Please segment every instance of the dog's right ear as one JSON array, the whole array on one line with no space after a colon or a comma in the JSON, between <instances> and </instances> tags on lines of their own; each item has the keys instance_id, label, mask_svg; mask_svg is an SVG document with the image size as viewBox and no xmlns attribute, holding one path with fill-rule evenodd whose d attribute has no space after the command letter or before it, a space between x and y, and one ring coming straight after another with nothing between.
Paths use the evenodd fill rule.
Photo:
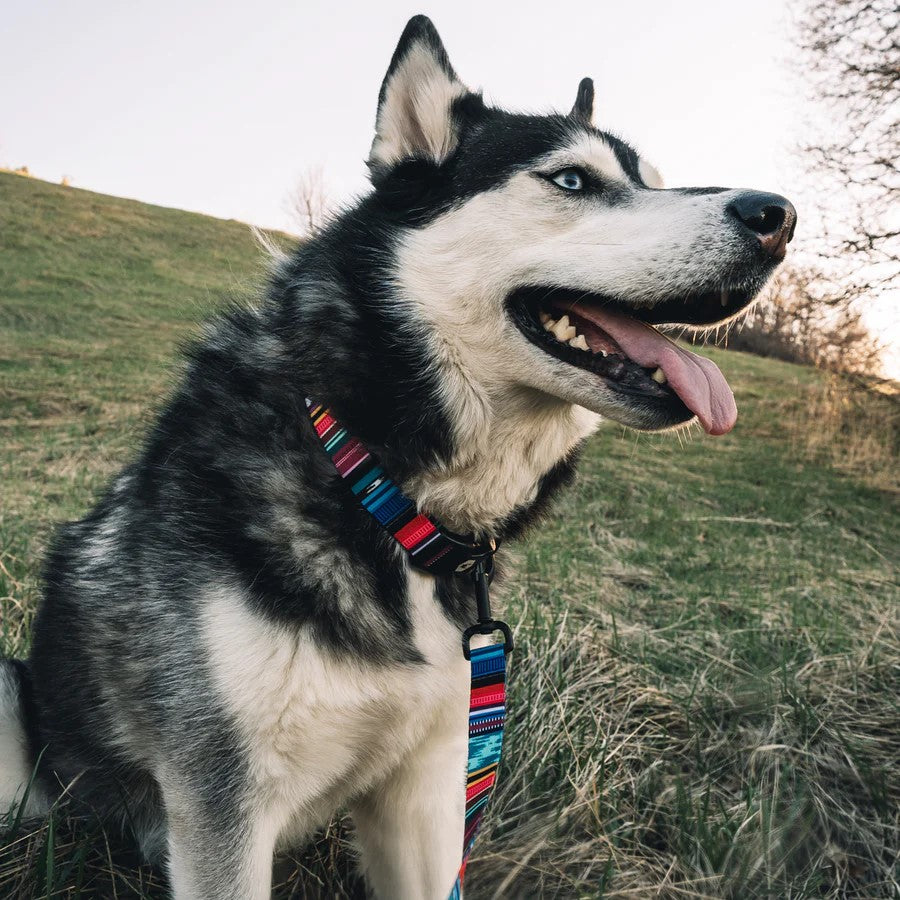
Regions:
<instances>
[{"instance_id":1,"label":"dog's right ear","mask_svg":"<svg viewBox=\"0 0 900 900\"><path fill-rule=\"evenodd\" d=\"M454 72L442 42L430 18L418 14L407 23L393 56L380 91L376 123L376 132L368 161L373 177L383 175L399 163L411 159L427 160L440 165L457 147L459 131L454 115L454 103L469 92Z\"/></svg>"}]
</instances>

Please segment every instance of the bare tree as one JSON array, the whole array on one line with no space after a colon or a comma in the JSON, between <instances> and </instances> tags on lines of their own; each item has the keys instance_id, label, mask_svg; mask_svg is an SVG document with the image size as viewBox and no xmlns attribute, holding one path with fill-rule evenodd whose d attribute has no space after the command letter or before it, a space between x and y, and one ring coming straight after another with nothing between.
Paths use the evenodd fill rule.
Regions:
<instances>
[{"instance_id":1,"label":"bare tree","mask_svg":"<svg viewBox=\"0 0 900 900\"><path fill-rule=\"evenodd\" d=\"M797 22L798 60L820 116L812 137L801 149L814 174L828 256L839 254L846 262L855 290L865 293L900 287L900 75L900 9L895 0L801 0Z\"/></svg>"},{"instance_id":2,"label":"bare tree","mask_svg":"<svg viewBox=\"0 0 900 900\"><path fill-rule=\"evenodd\" d=\"M325 224L332 210L332 205L326 193L322 168L318 166L309 169L302 175L295 190L289 198L288 205L290 215L305 236L314 236Z\"/></svg>"}]
</instances>

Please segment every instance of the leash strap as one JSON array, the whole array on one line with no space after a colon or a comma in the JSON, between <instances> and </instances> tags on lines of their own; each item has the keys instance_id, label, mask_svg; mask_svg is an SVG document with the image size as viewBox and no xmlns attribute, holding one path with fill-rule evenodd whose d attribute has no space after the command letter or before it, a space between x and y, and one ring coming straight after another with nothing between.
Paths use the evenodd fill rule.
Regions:
<instances>
[{"instance_id":1,"label":"leash strap","mask_svg":"<svg viewBox=\"0 0 900 900\"><path fill-rule=\"evenodd\" d=\"M469 721L469 733L463 850L463 857L458 876L448 900L460 900L465 869L479 827L494 786L501 755L505 710L506 644L494 644L470 650L471 678Z\"/></svg>"},{"instance_id":2,"label":"leash strap","mask_svg":"<svg viewBox=\"0 0 900 900\"><path fill-rule=\"evenodd\" d=\"M348 485L363 509L379 522L408 553L412 565L434 575L469 574L473 580L477 611L477 622L465 630L462 637L463 655L471 662L468 753L462 864L448 900L460 900L466 864L495 783L501 753L505 712L506 655L513 650L512 634L506 624L491 618L489 588L495 542L483 543L454 535L417 510L415 505L386 474L374 456L336 420L328 408L307 398L306 403L316 435L340 476ZM499 630L503 633L504 642L470 650L470 638L476 634L489 635Z\"/></svg>"}]
</instances>

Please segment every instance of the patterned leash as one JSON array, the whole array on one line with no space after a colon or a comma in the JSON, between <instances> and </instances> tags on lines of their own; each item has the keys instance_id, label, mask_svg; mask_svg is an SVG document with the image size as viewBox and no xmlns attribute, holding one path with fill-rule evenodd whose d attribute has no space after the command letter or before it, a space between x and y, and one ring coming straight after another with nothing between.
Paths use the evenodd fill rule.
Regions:
<instances>
[{"instance_id":1,"label":"patterned leash","mask_svg":"<svg viewBox=\"0 0 900 900\"><path fill-rule=\"evenodd\" d=\"M505 686L506 652L505 644L495 644L470 650L471 680L465 819L462 862L456 882L449 896L449 900L460 900L466 864L474 844L476 835L494 786L501 755L505 710Z\"/></svg>"},{"instance_id":2,"label":"patterned leash","mask_svg":"<svg viewBox=\"0 0 900 900\"><path fill-rule=\"evenodd\" d=\"M462 652L471 665L468 753L462 862L448 900L459 900L467 862L494 786L501 755L505 708L506 655L514 650L512 635L507 624L491 617L489 590L496 544L454 535L417 510L414 502L399 489L364 445L344 428L324 406L306 399L309 415L318 438L338 473L361 505L408 553L412 565L433 575L461 575L473 579L478 620L463 632ZM492 634L502 632L503 642L470 649L471 637Z\"/></svg>"}]
</instances>

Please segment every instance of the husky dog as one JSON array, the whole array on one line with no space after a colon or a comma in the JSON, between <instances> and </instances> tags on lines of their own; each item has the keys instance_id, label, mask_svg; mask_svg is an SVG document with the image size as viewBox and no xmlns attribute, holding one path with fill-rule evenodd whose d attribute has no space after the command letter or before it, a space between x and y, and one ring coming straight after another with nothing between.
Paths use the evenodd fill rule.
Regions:
<instances>
[{"instance_id":1,"label":"husky dog","mask_svg":"<svg viewBox=\"0 0 900 900\"><path fill-rule=\"evenodd\" d=\"M603 418L644 430L667 430L695 419L713 436L730 431L737 415L732 394L717 366L669 341L652 324L725 322L746 308L784 255L796 221L792 205L780 195L712 187L664 190L658 172L629 145L592 125L593 87L585 78L570 114L520 115L491 107L459 80L431 21L419 15L404 30L378 97L370 193L277 265L258 307L227 312L194 344L184 376L132 464L125 468L87 518L60 529L45 566L45 589L28 662L0 663L0 807L17 801L40 754L30 811L65 795L77 811L128 821L148 859L166 864L175 898L267 898L274 849L302 841L343 807L354 819L366 877L376 897L444 899L461 863L469 669L460 649L460 633L475 617L470 583L421 573L344 486L311 427L304 398L328 404L421 509L454 532L509 541L538 519L553 495L571 479L580 447Z\"/></svg>"}]
</instances>

